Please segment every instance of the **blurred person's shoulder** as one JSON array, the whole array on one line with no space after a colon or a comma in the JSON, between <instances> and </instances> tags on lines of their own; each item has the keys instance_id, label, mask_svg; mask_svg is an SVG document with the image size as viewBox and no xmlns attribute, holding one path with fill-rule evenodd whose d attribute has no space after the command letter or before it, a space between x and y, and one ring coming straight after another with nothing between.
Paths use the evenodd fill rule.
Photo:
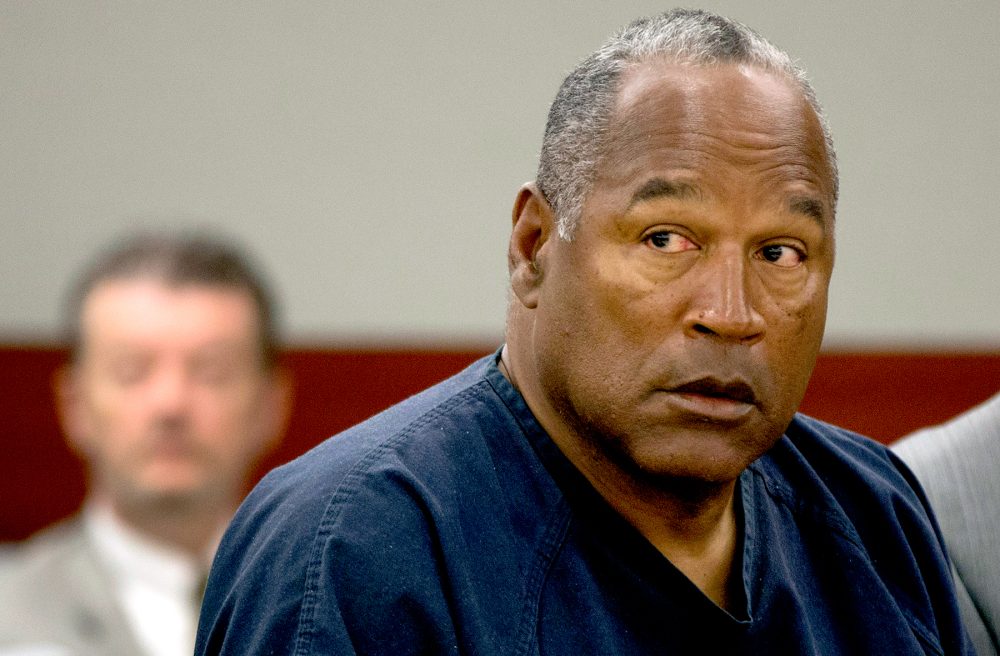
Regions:
<instances>
[{"instance_id":1,"label":"blurred person's shoulder","mask_svg":"<svg viewBox=\"0 0 1000 656\"><path fill-rule=\"evenodd\" d=\"M0 608L5 609L0 615L0 656L26 655L37 656L75 653L54 637L64 634L62 607L65 603L66 587L74 577L73 570L89 557L86 535L79 517L75 516L44 529L23 542L5 544L0 549Z\"/></svg>"},{"instance_id":2,"label":"blurred person's shoulder","mask_svg":"<svg viewBox=\"0 0 1000 656\"><path fill-rule=\"evenodd\" d=\"M12 586L20 582L28 583L38 580L38 576L46 576L51 574L54 567L59 567L65 564L72 555L86 548L86 539L82 521L79 516L73 516L44 529L23 541L0 544L0 599L4 599L11 591Z\"/></svg>"}]
</instances>

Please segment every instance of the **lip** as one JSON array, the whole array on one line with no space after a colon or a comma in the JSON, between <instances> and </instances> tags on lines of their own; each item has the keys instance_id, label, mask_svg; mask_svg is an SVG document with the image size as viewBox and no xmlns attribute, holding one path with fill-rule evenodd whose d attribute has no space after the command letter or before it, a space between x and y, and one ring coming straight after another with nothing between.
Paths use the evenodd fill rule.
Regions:
<instances>
[{"instance_id":1,"label":"lip","mask_svg":"<svg viewBox=\"0 0 1000 656\"><path fill-rule=\"evenodd\" d=\"M746 419L756 406L752 404L727 398L688 393L669 392L669 397L671 405L684 414L691 415L701 420L719 423L740 423Z\"/></svg>"},{"instance_id":2,"label":"lip","mask_svg":"<svg viewBox=\"0 0 1000 656\"><path fill-rule=\"evenodd\" d=\"M677 410L700 420L718 423L739 423L747 419L757 406L756 394L750 385L740 380L724 382L714 378L701 378L666 390L670 404Z\"/></svg>"}]
</instances>

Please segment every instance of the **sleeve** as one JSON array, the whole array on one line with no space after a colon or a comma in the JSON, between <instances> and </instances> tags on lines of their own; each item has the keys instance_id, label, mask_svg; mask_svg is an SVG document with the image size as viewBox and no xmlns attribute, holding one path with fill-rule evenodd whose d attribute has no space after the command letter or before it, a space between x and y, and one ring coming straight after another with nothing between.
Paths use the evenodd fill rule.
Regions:
<instances>
[{"instance_id":1,"label":"sleeve","mask_svg":"<svg viewBox=\"0 0 1000 656\"><path fill-rule=\"evenodd\" d=\"M458 654L453 615L454 604L446 587L438 529L428 519L438 513L413 485L397 476L368 476L362 484L349 478L328 499L283 499L281 493L259 488L239 512L224 539L212 568L203 606L196 653L205 656L294 655L298 656L327 655L406 656L410 654Z\"/></svg>"},{"instance_id":2,"label":"sleeve","mask_svg":"<svg viewBox=\"0 0 1000 656\"><path fill-rule=\"evenodd\" d=\"M800 415L790 428L807 458L814 465L856 534L862 549L929 653L960 655L975 653L961 618L950 564L940 529L923 489L909 468L887 447L872 440ZM808 433L814 433L822 439L808 439Z\"/></svg>"},{"instance_id":3,"label":"sleeve","mask_svg":"<svg viewBox=\"0 0 1000 656\"><path fill-rule=\"evenodd\" d=\"M214 560L203 600L195 653L202 655L284 655L317 653L300 640L300 622L307 600L310 583L307 578L313 544L322 514L316 511L317 498L302 499L288 491L290 484L275 485L273 472L254 490L241 507L223 538ZM355 654L337 607L316 609L325 616L332 654Z\"/></svg>"}]
</instances>

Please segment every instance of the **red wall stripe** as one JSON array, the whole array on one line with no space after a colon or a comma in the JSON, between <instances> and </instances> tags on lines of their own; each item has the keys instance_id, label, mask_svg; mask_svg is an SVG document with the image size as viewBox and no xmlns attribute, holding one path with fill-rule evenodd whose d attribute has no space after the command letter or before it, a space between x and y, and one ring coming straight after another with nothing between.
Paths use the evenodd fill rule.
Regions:
<instances>
[{"instance_id":1,"label":"red wall stripe","mask_svg":"<svg viewBox=\"0 0 1000 656\"><path fill-rule=\"evenodd\" d=\"M820 357L802 408L803 412L887 442L923 426L938 423L989 397L1000 388L1000 353L824 353ZM0 540L20 539L77 509L85 491L82 465L66 447L61 439L52 402L51 383L54 373L65 360L65 351L61 348L0 346L0 517ZM289 351L284 358L295 382L295 401L285 440L259 468L261 473L304 452L323 439L448 376L492 349L449 351L417 348L380 351L373 350L301 348Z\"/></svg>"}]
</instances>

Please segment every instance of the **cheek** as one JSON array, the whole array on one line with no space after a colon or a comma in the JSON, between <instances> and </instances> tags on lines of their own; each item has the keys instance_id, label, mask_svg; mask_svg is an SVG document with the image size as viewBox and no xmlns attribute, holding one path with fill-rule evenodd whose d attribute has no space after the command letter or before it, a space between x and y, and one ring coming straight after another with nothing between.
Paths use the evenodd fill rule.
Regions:
<instances>
[{"instance_id":1,"label":"cheek","mask_svg":"<svg viewBox=\"0 0 1000 656\"><path fill-rule=\"evenodd\" d=\"M227 390L204 390L199 394L197 411L194 415L196 431L204 441L209 442L220 447L230 448L232 442L252 442L252 432L259 429L260 415L263 411L263 400L257 390L249 386L240 386L239 388Z\"/></svg>"},{"instance_id":2,"label":"cheek","mask_svg":"<svg viewBox=\"0 0 1000 656\"><path fill-rule=\"evenodd\" d=\"M769 328L778 330L780 337L804 337L821 335L825 324L829 276L806 271L800 277L792 276L780 279L762 279L761 294L768 312Z\"/></svg>"},{"instance_id":3,"label":"cheek","mask_svg":"<svg viewBox=\"0 0 1000 656\"><path fill-rule=\"evenodd\" d=\"M647 318L656 314L650 311L654 304L648 299L643 299L624 286L605 283L583 287L578 285L560 295L558 305L549 307L549 313L538 325L547 335L548 351L563 362L563 367L574 370L577 378L614 378L616 370L628 368L627 362L636 358L643 349L641 345L657 332Z\"/></svg>"},{"instance_id":4,"label":"cheek","mask_svg":"<svg viewBox=\"0 0 1000 656\"><path fill-rule=\"evenodd\" d=\"M595 268L595 274L590 283L590 315L606 338L619 345L621 349L644 351L643 345L660 340L676 322L685 297L689 294L687 282L680 271L644 268L623 258ZM627 356L629 351L614 353L614 357Z\"/></svg>"},{"instance_id":5,"label":"cheek","mask_svg":"<svg viewBox=\"0 0 1000 656\"><path fill-rule=\"evenodd\" d=\"M110 398L99 396L91 396L81 407L81 416L75 441L91 461L100 468L121 469L130 469L136 466L144 449L147 422L143 420L144 415L140 403L118 397Z\"/></svg>"},{"instance_id":6,"label":"cheek","mask_svg":"<svg viewBox=\"0 0 1000 656\"><path fill-rule=\"evenodd\" d=\"M90 427L95 437L113 445L119 444L124 445L138 440L147 418L147 404L142 393L133 393L117 388L105 387L97 389L87 405L86 411L90 419Z\"/></svg>"},{"instance_id":7,"label":"cheek","mask_svg":"<svg viewBox=\"0 0 1000 656\"><path fill-rule=\"evenodd\" d=\"M782 397L781 405L787 408L789 416L797 408L803 397L821 346L825 323L826 309L825 294L805 300L776 304L768 324L768 334L765 342L769 351L770 369Z\"/></svg>"},{"instance_id":8,"label":"cheek","mask_svg":"<svg viewBox=\"0 0 1000 656\"><path fill-rule=\"evenodd\" d=\"M807 290L800 302L792 305L790 311L792 319L797 325L800 331L806 338L821 341L825 326L827 306L827 278L822 281L818 281Z\"/></svg>"}]
</instances>

